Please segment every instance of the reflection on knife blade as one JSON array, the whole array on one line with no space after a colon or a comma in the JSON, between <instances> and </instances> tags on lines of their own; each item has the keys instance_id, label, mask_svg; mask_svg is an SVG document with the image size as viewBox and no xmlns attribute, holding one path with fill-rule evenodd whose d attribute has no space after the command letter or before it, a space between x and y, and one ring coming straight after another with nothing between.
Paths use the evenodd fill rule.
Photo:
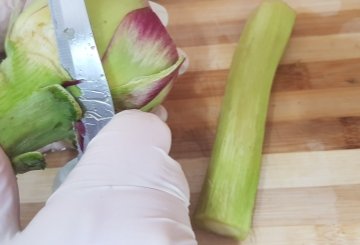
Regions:
<instances>
[{"instance_id":1,"label":"reflection on knife blade","mask_svg":"<svg viewBox=\"0 0 360 245\"><path fill-rule=\"evenodd\" d=\"M79 151L84 150L89 142L114 115L114 108L109 87L105 75L99 55L96 46L88 16L84 0L49 0L49 3L54 24L60 59L63 66L74 80L80 80L78 86L81 90L82 94L79 98L85 112L82 121L83 127L83 144L79 143Z\"/></svg>"}]
</instances>

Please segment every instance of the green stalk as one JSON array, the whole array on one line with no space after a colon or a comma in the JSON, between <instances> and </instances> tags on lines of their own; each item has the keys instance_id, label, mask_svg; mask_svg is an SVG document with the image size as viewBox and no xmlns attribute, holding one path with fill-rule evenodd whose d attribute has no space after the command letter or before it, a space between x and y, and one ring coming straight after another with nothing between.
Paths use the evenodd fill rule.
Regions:
<instances>
[{"instance_id":1,"label":"green stalk","mask_svg":"<svg viewBox=\"0 0 360 245\"><path fill-rule=\"evenodd\" d=\"M251 228L252 217L258 184L266 119L269 97L274 76L289 39L295 21L296 15L294 11L280 0L264 1L247 22L235 52L232 63L218 125L216 138L212 154L211 161L203 188L201 198L195 214L195 223L200 226L213 232L238 239L245 239Z\"/></svg>"}]
</instances>

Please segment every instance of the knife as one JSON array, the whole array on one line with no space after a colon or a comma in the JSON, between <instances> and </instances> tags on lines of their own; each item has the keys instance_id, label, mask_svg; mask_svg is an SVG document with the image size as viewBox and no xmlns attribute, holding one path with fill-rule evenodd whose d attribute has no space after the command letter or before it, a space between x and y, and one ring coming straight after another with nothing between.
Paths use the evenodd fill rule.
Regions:
<instances>
[{"instance_id":1,"label":"knife","mask_svg":"<svg viewBox=\"0 0 360 245\"><path fill-rule=\"evenodd\" d=\"M88 16L86 6L84 0L49 0L49 4L54 27L61 64L74 80L80 80L78 86L83 94L78 98L84 111L84 115L82 122L84 129L84 133L78 141L79 158L90 141L109 121L114 115L114 107L110 91L98 52Z\"/></svg>"},{"instance_id":2,"label":"knife","mask_svg":"<svg viewBox=\"0 0 360 245\"><path fill-rule=\"evenodd\" d=\"M114 115L114 108L110 91L93 35L84 0L49 0L49 5L54 26L59 53L60 61L65 70L69 73L72 79L81 81L78 85L82 94L78 99L84 111L84 115L82 121L84 128L84 132L77 132L78 136L77 142L78 146L78 157L66 164L58 173L54 181L53 190L56 190L63 182L71 171L76 165L90 141L110 120Z\"/></svg>"}]
</instances>

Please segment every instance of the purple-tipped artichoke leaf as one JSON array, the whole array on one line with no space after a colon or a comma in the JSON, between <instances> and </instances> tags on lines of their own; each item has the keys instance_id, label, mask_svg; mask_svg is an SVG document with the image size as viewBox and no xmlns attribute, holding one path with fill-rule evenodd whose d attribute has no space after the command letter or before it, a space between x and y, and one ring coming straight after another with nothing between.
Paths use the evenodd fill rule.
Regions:
<instances>
[{"instance_id":1,"label":"purple-tipped artichoke leaf","mask_svg":"<svg viewBox=\"0 0 360 245\"><path fill-rule=\"evenodd\" d=\"M119 109L130 108L141 108L145 106L161 93L167 85L173 81L177 77L179 69L184 61L182 56L174 65L156 74L148 76L139 77L133 80L128 83L118 87L114 88L113 93L114 94L113 99L122 107ZM165 98L166 94L160 97ZM150 110L153 106L150 106Z\"/></svg>"},{"instance_id":2,"label":"purple-tipped artichoke leaf","mask_svg":"<svg viewBox=\"0 0 360 245\"><path fill-rule=\"evenodd\" d=\"M154 99L171 80L174 75L185 59L179 56L175 45L165 28L156 14L148 7L133 11L126 16L119 26L103 58L103 64L114 96L115 104L120 105L120 109L131 108L141 108Z\"/></svg>"}]
</instances>

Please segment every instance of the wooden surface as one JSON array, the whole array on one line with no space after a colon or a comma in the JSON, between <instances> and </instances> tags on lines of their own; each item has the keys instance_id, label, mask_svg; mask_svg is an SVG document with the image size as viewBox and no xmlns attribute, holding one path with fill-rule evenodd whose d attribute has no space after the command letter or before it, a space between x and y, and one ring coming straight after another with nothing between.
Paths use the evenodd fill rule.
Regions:
<instances>
[{"instance_id":1,"label":"wooden surface","mask_svg":"<svg viewBox=\"0 0 360 245\"><path fill-rule=\"evenodd\" d=\"M360 245L360 0L286 0L298 13L297 23L287 52L277 73L273 88L269 110L262 171L252 233L247 240L241 243L195 229L199 245L328 245ZM191 65L188 73L179 78L165 105L169 112L169 124L173 133L173 145L171 155L181 163L189 181L192 195L192 210L196 203L207 166L215 133L215 128L231 57L245 21L250 11L254 9L261 0L187 0L167 1L158 1L166 6L170 14L169 30L179 47L183 48L189 56ZM58 167L73 156L72 152L49 154L50 169L19 176L22 208L22 221L25 226L41 207L50 193L52 180Z\"/></svg>"}]
</instances>

